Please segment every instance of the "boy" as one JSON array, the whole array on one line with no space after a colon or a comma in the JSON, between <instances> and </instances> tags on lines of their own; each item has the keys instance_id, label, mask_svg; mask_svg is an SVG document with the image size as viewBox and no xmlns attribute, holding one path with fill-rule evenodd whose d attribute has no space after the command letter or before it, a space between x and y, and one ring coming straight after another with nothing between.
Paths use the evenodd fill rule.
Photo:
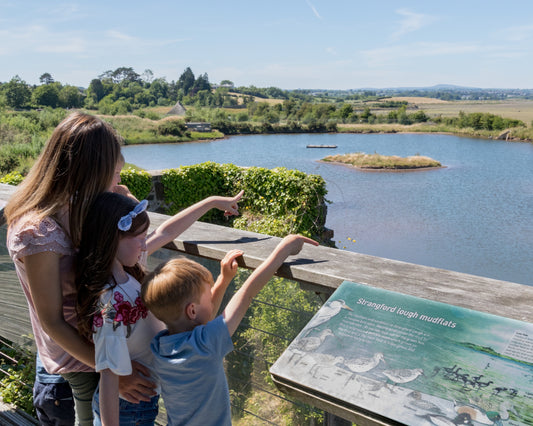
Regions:
<instances>
[{"instance_id":1,"label":"boy","mask_svg":"<svg viewBox=\"0 0 533 426\"><path fill-rule=\"evenodd\" d=\"M231 250L221 262L221 273L215 284L207 269L195 262L185 259L172 259L160 265L147 277L143 286L141 296L146 306L159 319L165 323L168 329L161 332L152 340L151 348L155 356L154 368L161 380L161 392L167 411L168 425L231 425L229 390L223 367L223 357L234 348L230 337L236 330L252 300L274 274L288 256L298 254L304 243L319 245L314 240L296 235L291 235L284 238L265 261L255 270L228 303L222 315L215 318L224 293L237 271L236 258L244 253L239 250Z\"/></svg>"}]
</instances>

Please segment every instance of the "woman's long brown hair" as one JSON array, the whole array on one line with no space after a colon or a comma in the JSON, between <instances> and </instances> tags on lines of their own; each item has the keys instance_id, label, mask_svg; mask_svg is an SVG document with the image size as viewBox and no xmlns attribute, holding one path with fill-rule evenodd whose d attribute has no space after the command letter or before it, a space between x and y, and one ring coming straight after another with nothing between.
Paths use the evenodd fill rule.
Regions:
<instances>
[{"instance_id":1,"label":"woman's long brown hair","mask_svg":"<svg viewBox=\"0 0 533 426\"><path fill-rule=\"evenodd\" d=\"M46 144L40 156L7 205L4 212L8 225L30 211L34 211L38 217L53 216L66 206L69 216L69 229L70 237L75 247L79 245L81 234L81 228L89 207L97 194L107 190L111 182L120 153L121 138L110 125L98 118L87 114L76 112L70 115L59 124Z\"/></svg>"}]
</instances>

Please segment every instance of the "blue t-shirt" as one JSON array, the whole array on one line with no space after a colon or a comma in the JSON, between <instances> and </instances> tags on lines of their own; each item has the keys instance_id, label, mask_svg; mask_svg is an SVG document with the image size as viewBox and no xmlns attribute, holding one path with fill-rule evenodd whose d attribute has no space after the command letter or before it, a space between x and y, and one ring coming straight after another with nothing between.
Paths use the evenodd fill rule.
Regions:
<instances>
[{"instance_id":1,"label":"blue t-shirt","mask_svg":"<svg viewBox=\"0 0 533 426\"><path fill-rule=\"evenodd\" d=\"M167 412L169 426L182 425L231 425L229 390L223 366L223 360L225 355L233 350L233 345L226 323L221 315L207 324L195 327L192 331L171 335L165 330L157 334L150 345L154 356L154 369L160 378L161 392Z\"/></svg>"}]
</instances>

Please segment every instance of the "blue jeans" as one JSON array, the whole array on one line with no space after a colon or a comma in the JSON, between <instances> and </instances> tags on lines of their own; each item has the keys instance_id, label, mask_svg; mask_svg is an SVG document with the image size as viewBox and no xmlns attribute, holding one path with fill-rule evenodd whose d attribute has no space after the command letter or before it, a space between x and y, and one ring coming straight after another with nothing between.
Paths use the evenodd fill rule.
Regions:
<instances>
[{"instance_id":1,"label":"blue jeans","mask_svg":"<svg viewBox=\"0 0 533 426\"><path fill-rule=\"evenodd\" d=\"M35 381L33 391L33 403L41 426L74 426L75 420L74 402L70 386L67 382L55 383L43 383Z\"/></svg>"},{"instance_id":2,"label":"blue jeans","mask_svg":"<svg viewBox=\"0 0 533 426\"><path fill-rule=\"evenodd\" d=\"M155 395L149 402L142 401L138 404L131 403L119 398L120 426L153 426L158 413L158 405L159 395ZM93 426L101 426L99 399L99 390L98 388L94 394L92 404L94 421Z\"/></svg>"}]
</instances>

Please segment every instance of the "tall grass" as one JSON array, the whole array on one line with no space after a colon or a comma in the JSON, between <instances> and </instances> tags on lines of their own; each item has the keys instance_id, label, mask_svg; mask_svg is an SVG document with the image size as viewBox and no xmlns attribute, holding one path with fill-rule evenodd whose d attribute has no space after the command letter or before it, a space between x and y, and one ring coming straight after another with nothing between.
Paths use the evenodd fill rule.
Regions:
<instances>
[{"instance_id":1,"label":"tall grass","mask_svg":"<svg viewBox=\"0 0 533 426\"><path fill-rule=\"evenodd\" d=\"M359 168L366 169L384 169L388 170L397 169L414 169L434 167L441 167L441 163L428 157L417 155L407 157L391 156L385 156L378 154L352 153L354 154L331 155L324 158L323 161L330 162L337 162L352 165Z\"/></svg>"},{"instance_id":2,"label":"tall grass","mask_svg":"<svg viewBox=\"0 0 533 426\"><path fill-rule=\"evenodd\" d=\"M5 174L15 170L25 175L33 163L40 153L46 141L53 130L66 115L66 111L62 109L54 109L49 108L39 111L28 111L20 112L0 111L0 174Z\"/></svg>"}]
</instances>

